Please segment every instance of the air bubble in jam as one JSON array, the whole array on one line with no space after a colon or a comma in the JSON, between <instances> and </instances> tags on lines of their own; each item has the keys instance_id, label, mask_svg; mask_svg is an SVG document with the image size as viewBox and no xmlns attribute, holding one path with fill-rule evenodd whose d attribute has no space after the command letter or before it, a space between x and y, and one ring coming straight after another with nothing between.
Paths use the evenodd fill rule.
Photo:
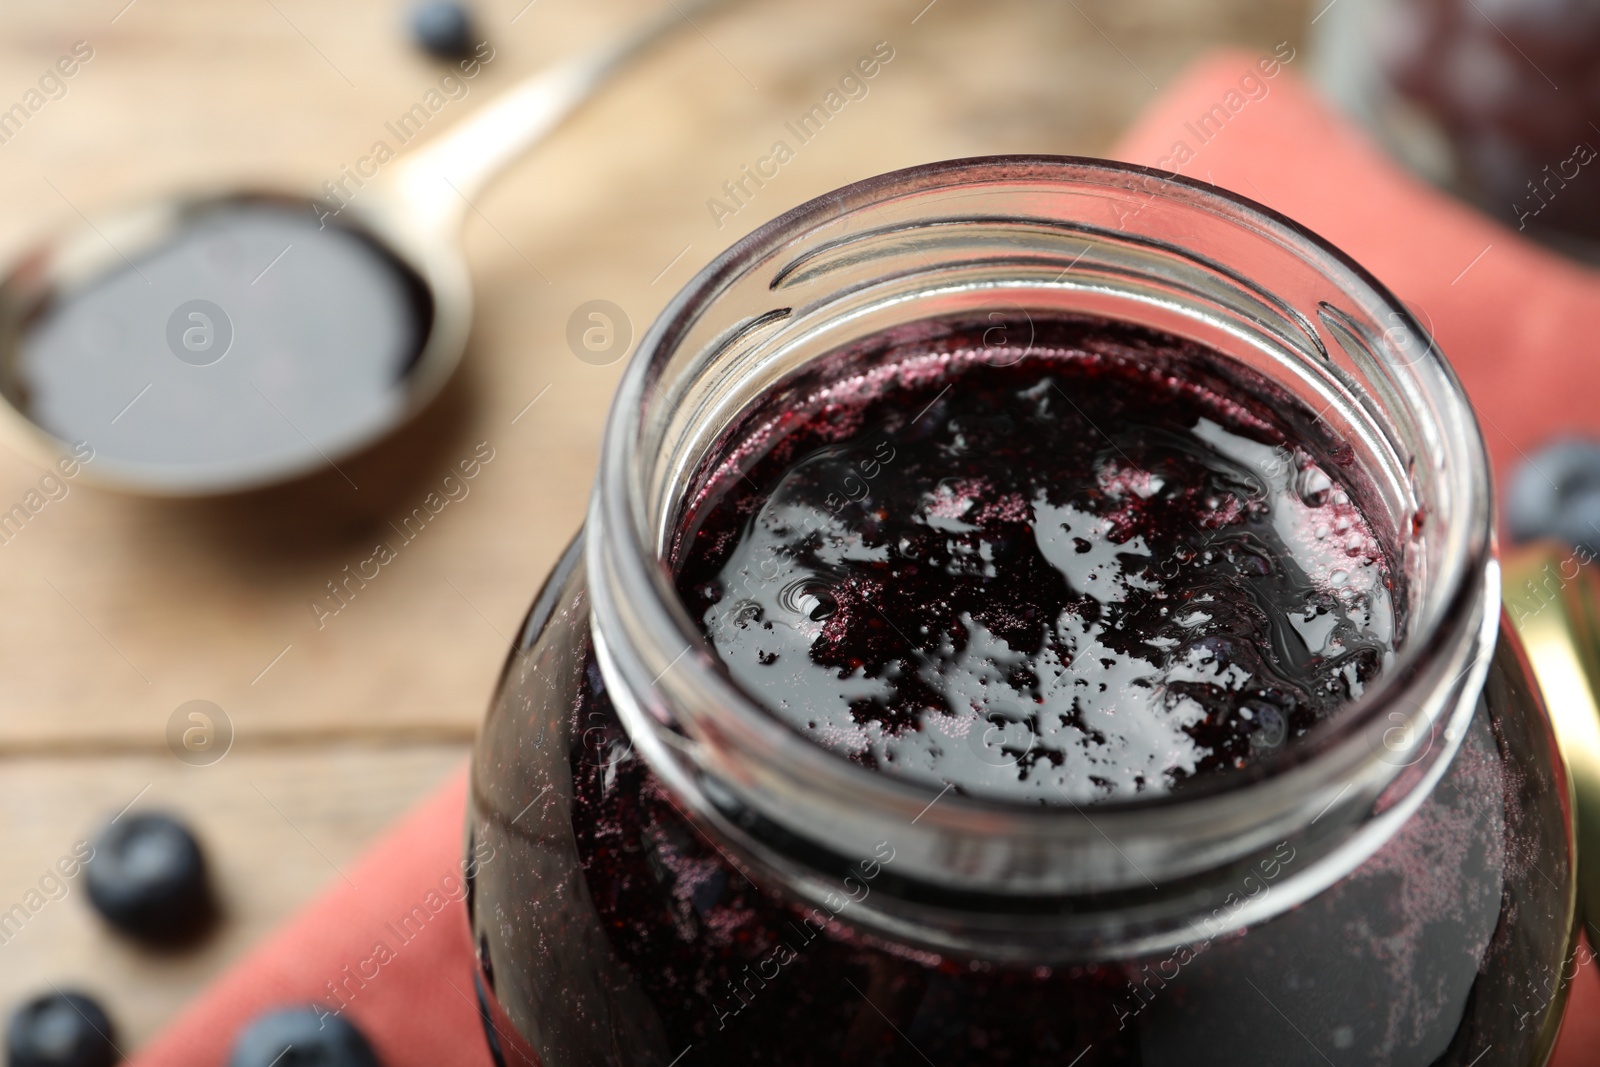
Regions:
<instances>
[{"instance_id":1,"label":"air bubble in jam","mask_svg":"<svg viewBox=\"0 0 1600 1067\"><path fill-rule=\"evenodd\" d=\"M1030 353L1006 367L985 360L980 331L932 327L838 359L768 398L727 437L702 472L674 551L680 593L732 678L780 720L843 757L925 785L1029 804L1083 803L1163 793L1253 765L1293 745L1365 688L1391 662L1403 629L1397 580L1376 529L1355 503L1362 495L1311 409L1213 350L1115 323L1035 319Z\"/></svg>"}]
</instances>

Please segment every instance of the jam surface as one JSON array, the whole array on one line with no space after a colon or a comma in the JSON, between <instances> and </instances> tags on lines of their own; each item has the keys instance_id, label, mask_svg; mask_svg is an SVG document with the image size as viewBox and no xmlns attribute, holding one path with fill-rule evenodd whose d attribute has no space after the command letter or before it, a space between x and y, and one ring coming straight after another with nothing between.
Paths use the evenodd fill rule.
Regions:
<instances>
[{"instance_id":1,"label":"jam surface","mask_svg":"<svg viewBox=\"0 0 1600 1067\"><path fill-rule=\"evenodd\" d=\"M1350 449L1333 441L1315 413L1243 366L1201 346L1121 324L1070 318L969 326L929 324L840 356L772 394L733 429L702 473L673 551L681 596L732 677L773 714L822 746L880 771L938 787L1022 803L1085 803L1167 792L1191 781L1247 767L1287 747L1362 691L1392 659L1399 635L1395 567L1359 506Z\"/></svg>"}]
</instances>

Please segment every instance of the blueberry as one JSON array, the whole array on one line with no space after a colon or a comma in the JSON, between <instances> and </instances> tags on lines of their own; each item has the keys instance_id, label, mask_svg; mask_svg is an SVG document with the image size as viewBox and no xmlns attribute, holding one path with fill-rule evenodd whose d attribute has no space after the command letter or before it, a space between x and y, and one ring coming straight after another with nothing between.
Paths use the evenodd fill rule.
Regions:
<instances>
[{"instance_id":1,"label":"blueberry","mask_svg":"<svg viewBox=\"0 0 1600 1067\"><path fill-rule=\"evenodd\" d=\"M342 1017L314 1007L294 1007L275 1010L257 1017L237 1038L227 1067L378 1067L378 1060L367 1040L354 1025Z\"/></svg>"},{"instance_id":2,"label":"blueberry","mask_svg":"<svg viewBox=\"0 0 1600 1067\"><path fill-rule=\"evenodd\" d=\"M435 57L446 59L454 59L467 56L476 44L472 17L464 5L450 0L424 0L413 8L410 20L412 36L417 46Z\"/></svg>"},{"instance_id":3,"label":"blueberry","mask_svg":"<svg viewBox=\"0 0 1600 1067\"><path fill-rule=\"evenodd\" d=\"M192 939L208 926L215 913L203 855L194 835L178 820L163 814L147 813L124 816L108 825L93 841L94 855L84 869L89 900L110 924L128 935L152 943L177 943Z\"/></svg>"},{"instance_id":4,"label":"blueberry","mask_svg":"<svg viewBox=\"0 0 1600 1067\"><path fill-rule=\"evenodd\" d=\"M1574 546L1582 545L1593 551L1600 550L1600 442L1571 437L1548 445L1518 467L1512 478L1505 506L1510 533L1517 542L1551 537Z\"/></svg>"},{"instance_id":5,"label":"blueberry","mask_svg":"<svg viewBox=\"0 0 1600 1067\"><path fill-rule=\"evenodd\" d=\"M43 995L24 1004L13 1012L7 1028L7 1067L109 1067L120 1059L114 1044L113 1027L105 1011L92 999L80 993L66 992Z\"/></svg>"}]
</instances>

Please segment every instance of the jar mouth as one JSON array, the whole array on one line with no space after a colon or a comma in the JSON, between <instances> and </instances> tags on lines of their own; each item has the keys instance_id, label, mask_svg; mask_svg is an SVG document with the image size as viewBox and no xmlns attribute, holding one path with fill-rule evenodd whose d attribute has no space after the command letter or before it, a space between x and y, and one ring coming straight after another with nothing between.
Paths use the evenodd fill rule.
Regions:
<instances>
[{"instance_id":1,"label":"jar mouth","mask_svg":"<svg viewBox=\"0 0 1600 1067\"><path fill-rule=\"evenodd\" d=\"M795 208L752 232L699 272L650 326L623 378L607 425L587 536L596 639L616 690L638 705L635 726L656 736L640 750L674 762L685 783L700 774L730 785L750 807L807 797L908 820L946 839L930 853L951 857L950 840L978 835L1037 848L1042 841L1103 839L1118 850L1192 830L1217 838L1211 859L1240 852L1324 817L1349 830L1402 778L1411 792L1447 762L1491 652L1498 618L1488 460L1469 401L1427 331L1405 305L1344 253L1302 226L1262 205L1204 183L1140 166L1077 157L1008 156L941 161L869 178ZM1163 255L1220 279L1217 334L1312 354L1302 370L1389 469L1388 499L1409 591L1409 632L1390 666L1356 698L1305 737L1250 769L1176 792L1096 803L1082 820L983 796L948 795L850 762L785 725L731 679L679 598L665 554L679 502L671 498L701 456L676 454L668 441L709 440L690 428L732 402L727 370L713 365L732 351L752 352L744 367L774 364L786 330L819 310L795 282L849 273L878 254L871 243L938 225L1033 227L1126 246L1150 258L1152 276L1187 285ZM1021 876L1046 862L968 862L961 877L986 890L1075 885L1073 876ZM1071 301L1115 300L1098 281L1107 264L1096 255L1061 271ZM868 324L878 308L867 284L850 289L847 320ZM1007 295L1004 265L968 297L976 304ZM1105 868L1106 878L1133 882L1139 863L1128 853ZM1052 216L1054 193L1072 194L1080 218ZM1239 245L1230 256L1207 245L1203 226ZM1288 274L1261 277L1282 261L1316 281L1321 290ZM989 202L998 194L1013 215L1002 221ZM1167 293L1149 306L1177 305L1184 298ZM1398 432L1380 432L1394 412L1403 424ZM1192 855L1173 874L1204 868ZM938 287L937 270L913 284ZM893 273L892 255L872 269Z\"/></svg>"}]
</instances>

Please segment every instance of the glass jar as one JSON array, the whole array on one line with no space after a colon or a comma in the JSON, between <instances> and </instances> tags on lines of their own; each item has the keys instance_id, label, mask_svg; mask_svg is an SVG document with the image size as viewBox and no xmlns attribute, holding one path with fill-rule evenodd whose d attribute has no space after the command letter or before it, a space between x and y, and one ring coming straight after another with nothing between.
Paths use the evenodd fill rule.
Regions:
<instances>
[{"instance_id":1,"label":"glass jar","mask_svg":"<svg viewBox=\"0 0 1600 1067\"><path fill-rule=\"evenodd\" d=\"M1404 306L1349 259L1280 215L1210 186L1133 166L1061 157L1004 157L932 164L867 180L794 209L727 250L674 299L643 339L611 410L588 524L549 578L508 661L473 759L468 851L496 858L477 867L468 898L490 1044L502 1064L1182 1064L1542 1064L1562 1013L1561 971L1575 935L1570 789L1541 703L1513 634L1502 630L1487 459L1469 406L1449 368ZM1404 575L1408 632L1391 665L1357 700L1250 776L1179 794L1042 810L954 794L874 772L812 744L735 686L681 603L665 558L690 482L713 444L760 397L839 347L908 323L998 310L1014 315L1087 314L1191 338L1244 363L1317 411L1344 444Z\"/></svg>"}]
</instances>

